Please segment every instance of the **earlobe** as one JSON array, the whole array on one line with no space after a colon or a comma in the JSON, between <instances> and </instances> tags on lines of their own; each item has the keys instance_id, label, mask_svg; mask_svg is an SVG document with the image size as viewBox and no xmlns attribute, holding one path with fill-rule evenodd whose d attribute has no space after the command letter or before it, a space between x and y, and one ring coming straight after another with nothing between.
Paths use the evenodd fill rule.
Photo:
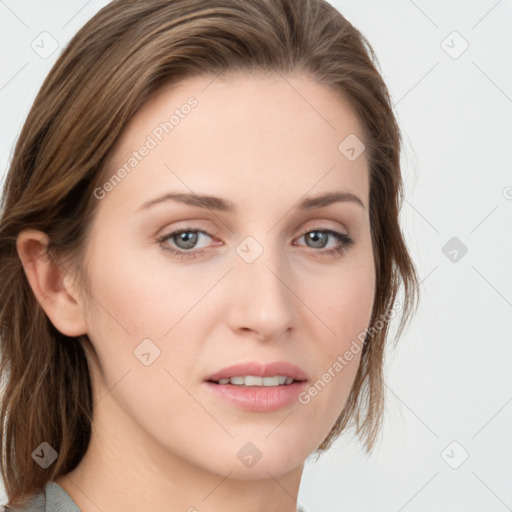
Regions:
<instances>
[{"instance_id":1,"label":"earlobe","mask_svg":"<svg viewBox=\"0 0 512 512\"><path fill-rule=\"evenodd\" d=\"M71 280L65 269L59 265L49 257L46 250L49 240L48 236L41 231L31 229L22 231L18 236L16 243L17 251L24 268L25 274L36 298L54 326L61 332L68 336L79 336L87 332L83 306L79 298L72 293Z\"/></svg>"}]
</instances>

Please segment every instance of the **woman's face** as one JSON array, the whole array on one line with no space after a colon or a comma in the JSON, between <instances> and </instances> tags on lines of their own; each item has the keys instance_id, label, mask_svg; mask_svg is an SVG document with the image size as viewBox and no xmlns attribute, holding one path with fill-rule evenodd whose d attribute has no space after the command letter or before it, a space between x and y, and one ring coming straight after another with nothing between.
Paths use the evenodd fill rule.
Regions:
<instances>
[{"instance_id":1,"label":"woman's face","mask_svg":"<svg viewBox=\"0 0 512 512\"><path fill-rule=\"evenodd\" d=\"M98 203L85 255L90 301L84 309L89 335L100 361L95 384L104 386L116 425L119 443L134 441L158 449L158 456L177 457L204 470L243 479L276 477L300 466L328 434L346 403L360 360L358 335L369 325L375 290L375 278L369 219L369 174L366 153L360 149L361 128L347 103L304 76L254 75L235 73L218 77L193 78L160 92L137 113L116 146L108 179L95 193ZM210 382L244 375L293 377L295 383L275 385L280 379ZM327 194L353 194L347 200L304 202ZM246 363L252 366L219 374L225 368Z\"/></svg>"}]
</instances>

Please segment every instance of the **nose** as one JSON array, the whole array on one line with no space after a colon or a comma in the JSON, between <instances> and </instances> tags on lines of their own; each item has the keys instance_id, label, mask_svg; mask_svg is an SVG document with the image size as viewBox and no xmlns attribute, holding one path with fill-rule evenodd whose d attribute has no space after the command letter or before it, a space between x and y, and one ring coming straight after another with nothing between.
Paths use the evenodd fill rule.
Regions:
<instances>
[{"instance_id":1,"label":"nose","mask_svg":"<svg viewBox=\"0 0 512 512\"><path fill-rule=\"evenodd\" d=\"M236 256L234 268L231 272L228 319L231 329L238 334L251 333L262 340L279 339L289 334L294 324L296 303L297 299L293 291L292 274L285 260L285 256L282 252L265 247L263 251L254 261L250 262L242 256Z\"/></svg>"}]
</instances>

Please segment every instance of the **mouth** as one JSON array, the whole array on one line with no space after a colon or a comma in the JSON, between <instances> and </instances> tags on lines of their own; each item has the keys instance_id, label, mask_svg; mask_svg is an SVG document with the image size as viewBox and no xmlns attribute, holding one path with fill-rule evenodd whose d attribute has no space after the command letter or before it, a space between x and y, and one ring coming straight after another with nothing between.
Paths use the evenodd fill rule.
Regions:
<instances>
[{"instance_id":1,"label":"mouth","mask_svg":"<svg viewBox=\"0 0 512 512\"><path fill-rule=\"evenodd\" d=\"M263 387L288 386L296 382L302 382L306 379L298 380L285 375L278 375L265 377L250 375L244 376L237 376L222 378L218 380L206 380L209 382L220 385L231 385L243 387L252 387L254 386Z\"/></svg>"},{"instance_id":2,"label":"mouth","mask_svg":"<svg viewBox=\"0 0 512 512\"><path fill-rule=\"evenodd\" d=\"M216 383L220 385L257 386L266 386L270 387L277 386L289 385L294 382L299 382L307 380L307 375L302 369L295 365L284 361L278 361L267 363L263 363L255 361L236 364L224 368L206 377L205 381Z\"/></svg>"},{"instance_id":3,"label":"mouth","mask_svg":"<svg viewBox=\"0 0 512 512\"><path fill-rule=\"evenodd\" d=\"M207 389L224 402L247 411L269 413L289 406L296 402L299 393L305 389L308 381L306 374L299 367L282 361L266 364L255 362L233 365L207 377L204 382Z\"/></svg>"}]
</instances>

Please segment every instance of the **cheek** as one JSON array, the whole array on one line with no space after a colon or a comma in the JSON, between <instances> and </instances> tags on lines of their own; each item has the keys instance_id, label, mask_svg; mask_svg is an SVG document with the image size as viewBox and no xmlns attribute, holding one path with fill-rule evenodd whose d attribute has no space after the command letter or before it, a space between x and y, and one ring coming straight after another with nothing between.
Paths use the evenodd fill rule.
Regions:
<instances>
[{"instance_id":1,"label":"cheek","mask_svg":"<svg viewBox=\"0 0 512 512\"><path fill-rule=\"evenodd\" d=\"M342 350L355 338L368 327L371 317L375 291L375 275L372 261L365 264L358 264L342 270L336 275L324 280L324 286L314 294L310 294L310 301L316 305L312 309L319 312L318 316L323 322L326 335L320 338L325 342L325 353L330 354L331 358Z\"/></svg>"},{"instance_id":2,"label":"cheek","mask_svg":"<svg viewBox=\"0 0 512 512\"><path fill-rule=\"evenodd\" d=\"M101 366L101 378L110 391L109 395L132 417L144 422L144 418L155 418L167 425L177 415L198 415L197 405L178 383L184 381L196 356L197 347L190 343L172 343L183 338L183 326L189 325L186 314L197 300L203 287L179 271L173 273L146 260L136 261L134 252L126 257L122 252L104 251L104 258L98 254L96 261L101 262L91 272L91 289L94 296L88 319L89 335L94 346ZM151 431L151 422L144 426ZM206 291L212 285L205 282Z\"/></svg>"},{"instance_id":3,"label":"cheek","mask_svg":"<svg viewBox=\"0 0 512 512\"><path fill-rule=\"evenodd\" d=\"M198 314L204 324L208 322L200 300L213 286L218 278L218 272L206 272L199 277L192 267L172 265L163 256L151 257L141 251L116 249L115 244L96 244L103 249L94 253L94 264L90 267L92 304L88 314L89 336L96 350L102 369L102 375L108 387L112 386L130 370L126 384L140 382L129 394L135 398L143 389L160 390L166 395L177 393L178 397L182 391L165 369L169 370L179 381L188 375L201 344L195 343L190 334L198 327ZM152 361L150 366L143 366L143 358ZM179 343L185 339L188 343Z\"/></svg>"},{"instance_id":4,"label":"cheek","mask_svg":"<svg viewBox=\"0 0 512 512\"><path fill-rule=\"evenodd\" d=\"M116 250L113 246L106 246L94 256L96 262L91 272L92 280L91 287L95 305L94 314L118 333L121 337L129 335L132 339L150 337L161 338L173 327L211 286L208 279L198 279L190 269L193 267L180 268L175 264L170 264L163 255L159 255L156 251L137 251L130 247L125 251Z\"/></svg>"},{"instance_id":5,"label":"cheek","mask_svg":"<svg viewBox=\"0 0 512 512\"><path fill-rule=\"evenodd\" d=\"M318 401L316 406L325 410L323 417L328 425L334 423L346 402L360 363L363 343L370 322L375 290L374 272L371 261L367 265L360 264L352 268L350 272L339 274L339 283L332 279L328 285L323 287L323 292L309 298L316 305L310 309L320 312L317 331L323 333L315 336L317 352L319 358L317 366L318 371L312 384L300 401L304 405Z\"/></svg>"}]
</instances>

